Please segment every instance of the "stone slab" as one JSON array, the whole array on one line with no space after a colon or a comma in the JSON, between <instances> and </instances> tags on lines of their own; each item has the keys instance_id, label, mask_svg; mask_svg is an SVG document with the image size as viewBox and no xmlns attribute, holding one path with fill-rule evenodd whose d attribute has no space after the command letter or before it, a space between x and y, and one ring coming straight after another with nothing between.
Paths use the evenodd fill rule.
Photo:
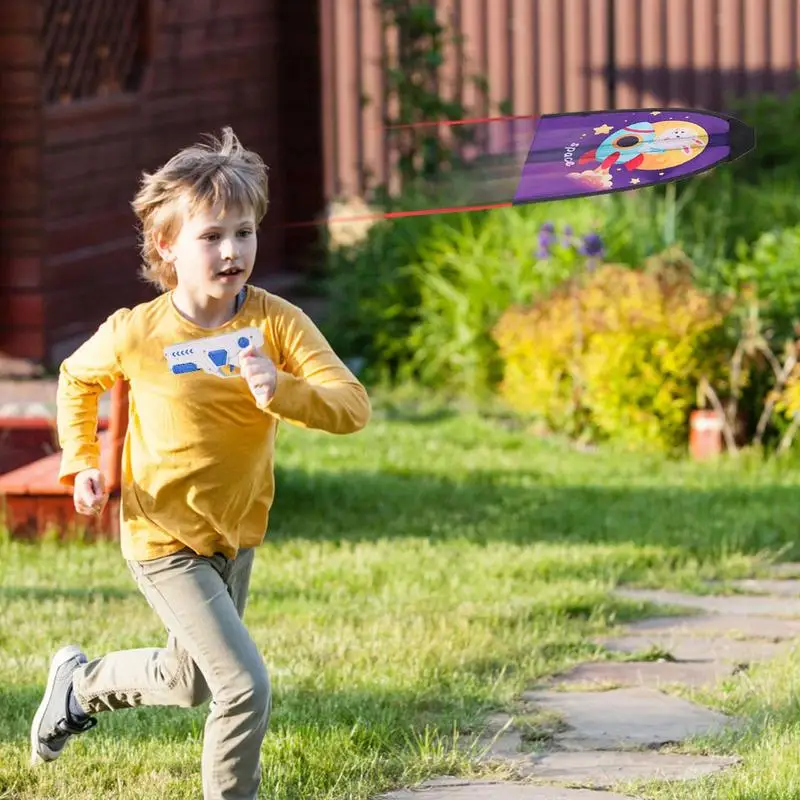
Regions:
<instances>
[{"instance_id":1,"label":"stone slab","mask_svg":"<svg viewBox=\"0 0 800 800\"><path fill-rule=\"evenodd\" d=\"M625 626L626 635L656 632L673 633L685 636L704 635L728 636L742 638L761 638L774 641L800 637L800 620L715 613L684 617L666 617L641 620Z\"/></svg>"},{"instance_id":2,"label":"stone slab","mask_svg":"<svg viewBox=\"0 0 800 800\"><path fill-rule=\"evenodd\" d=\"M691 662L705 662L722 661L746 664L771 660L791 651L794 645L792 641L773 642L761 640L739 640L726 637L683 637L669 633L607 638L597 642L610 651L630 654L641 653L653 648L659 649L678 661Z\"/></svg>"},{"instance_id":3,"label":"stone slab","mask_svg":"<svg viewBox=\"0 0 800 800\"><path fill-rule=\"evenodd\" d=\"M745 592L752 593L758 595L767 595L783 597L796 597L800 596L800 579L742 579L728 582L728 585Z\"/></svg>"},{"instance_id":4,"label":"stone slab","mask_svg":"<svg viewBox=\"0 0 800 800\"><path fill-rule=\"evenodd\" d=\"M785 562L772 565L769 570L770 574L777 578L791 578L800 577L800 563L796 562Z\"/></svg>"},{"instance_id":5,"label":"stone slab","mask_svg":"<svg viewBox=\"0 0 800 800\"><path fill-rule=\"evenodd\" d=\"M632 589L619 588L614 591L618 596L637 601L646 601L655 604L690 607L712 612L740 615L787 617L800 617L800 598L782 598L734 595L730 596L708 595L694 595L664 590Z\"/></svg>"},{"instance_id":6,"label":"stone slab","mask_svg":"<svg viewBox=\"0 0 800 800\"><path fill-rule=\"evenodd\" d=\"M614 787L618 782L656 779L661 780L693 780L723 771L739 763L739 759L733 757L711 756L699 756L650 752L585 751L581 752L554 752L530 759L531 766L523 772L537 779L577 784L599 788Z\"/></svg>"},{"instance_id":7,"label":"stone slab","mask_svg":"<svg viewBox=\"0 0 800 800\"><path fill-rule=\"evenodd\" d=\"M381 800L631 800L630 796L625 796L604 791L597 791L589 789L571 789L552 786L522 785L517 783L484 781L465 781L454 778L429 782L410 789L404 789L381 796Z\"/></svg>"},{"instance_id":8,"label":"stone slab","mask_svg":"<svg viewBox=\"0 0 800 800\"><path fill-rule=\"evenodd\" d=\"M680 684L693 687L712 687L734 673L734 665L729 662L716 661L687 663L664 661L648 661L646 662L595 662L582 664L550 681L550 685L567 687L574 686L610 685L629 687L637 686L655 688L671 684Z\"/></svg>"},{"instance_id":9,"label":"stone slab","mask_svg":"<svg viewBox=\"0 0 800 800\"><path fill-rule=\"evenodd\" d=\"M552 690L524 692L522 699L559 715L569 729L555 734L555 741L564 748L575 750L616 750L650 748L682 741L689 737L720 732L735 721L720 712L707 709L683 699L670 696L649 688L627 688L600 692L564 692Z\"/></svg>"},{"instance_id":10,"label":"stone slab","mask_svg":"<svg viewBox=\"0 0 800 800\"><path fill-rule=\"evenodd\" d=\"M520 732L513 727L513 718L506 714L496 714L488 719L485 731L478 743L479 748L486 750L481 760L512 760L518 758L522 750L522 737Z\"/></svg>"}]
</instances>

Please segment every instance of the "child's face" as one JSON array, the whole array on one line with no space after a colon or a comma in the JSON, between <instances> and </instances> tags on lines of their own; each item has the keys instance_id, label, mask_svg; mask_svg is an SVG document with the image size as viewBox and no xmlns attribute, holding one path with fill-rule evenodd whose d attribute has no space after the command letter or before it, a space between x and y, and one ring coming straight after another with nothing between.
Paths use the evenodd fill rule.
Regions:
<instances>
[{"instance_id":1,"label":"child's face","mask_svg":"<svg viewBox=\"0 0 800 800\"><path fill-rule=\"evenodd\" d=\"M190 215L185 214L178 234L169 246L162 243L163 251L171 259L176 271L178 286L196 295L223 299L235 296L245 284L252 273L257 250L257 228L254 214L250 210L213 208Z\"/></svg>"}]
</instances>

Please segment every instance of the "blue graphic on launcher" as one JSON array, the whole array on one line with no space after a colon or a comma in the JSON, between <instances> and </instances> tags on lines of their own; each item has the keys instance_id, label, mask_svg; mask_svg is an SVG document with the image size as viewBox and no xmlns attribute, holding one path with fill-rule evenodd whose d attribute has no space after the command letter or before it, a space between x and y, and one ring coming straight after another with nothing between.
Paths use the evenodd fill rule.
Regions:
<instances>
[{"instance_id":1,"label":"blue graphic on launcher","mask_svg":"<svg viewBox=\"0 0 800 800\"><path fill-rule=\"evenodd\" d=\"M182 375L201 371L223 378L235 377L239 375L238 354L244 349L252 344L258 347L263 346L263 333L257 328L249 328L226 334L198 339L166 347L164 353L172 373L176 375Z\"/></svg>"}]
</instances>

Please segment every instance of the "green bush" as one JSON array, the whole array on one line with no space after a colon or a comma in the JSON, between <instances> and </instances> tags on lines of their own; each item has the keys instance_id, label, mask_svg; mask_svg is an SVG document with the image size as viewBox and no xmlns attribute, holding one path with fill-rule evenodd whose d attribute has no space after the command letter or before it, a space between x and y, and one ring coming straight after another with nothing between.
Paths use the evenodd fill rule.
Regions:
<instances>
[{"instance_id":1,"label":"green bush","mask_svg":"<svg viewBox=\"0 0 800 800\"><path fill-rule=\"evenodd\" d=\"M693 286L689 275L668 265L645 272L615 265L606 265L598 272L565 285L530 306L510 308L495 327L494 336L505 364L500 394L512 408L544 419L552 429L578 435L615 440L633 446L672 450L685 446L689 411L696 402L698 382L703 375L720 382L729 349L726 334L727 307Z\"/></svg>"},{"instance_id":2,"label":"green bush","mask_svg":"<svg viewBox=\"0 0 800 800\"><path fill-rule=\"evenodd\" d=\"M756 132L757 142L756 148L746 158L734 163L731 170L737 179L758 183L771 173L779 173L795 181L800 175L800 154L790 133L800 127L800 90L780 95L759 93L731 99L728 104L732 114L754 128Z\"/></svg>"},{"instance_id":3,"label":"green bush","mask_svg":"<svg viewBox=\"0 0 800 800\"><path fill-rule=\"evenodd\" d=\"M700 276L700 282L706 287L720 294L740 297L746 293L755 296L760 304L760 314L768 335L776 341L792 337L800 320L800 225L763 233L751 246L741 242L737 248L736 257L721 261L713 273Z\"/></svg>"},{"instance_id":4,"label":"green bush","mask_svg":"<svg viewBox=\"0 0 800 800\"><path fill-rule=\"evenodd\" d=\"M572 248L550 247L547 259L539 256L539 233L555 213L562 233L571 225L580 233L590 232L593 223L602 221L601 207L596 201L586 200L474 212L412 216L375 223L361 242L328 251L326 284L330 307L324 330L342 356L363 358L366 364L365 380L390 383L412 380L431 387L482 392L497 372L490 332L495 321L510 303L527 300L555 285L569 273L575 256ZM418 207L421 201L405 199L405 208Z\"/></svg>"},{"instance_id":5,"label":"green bush","mask_svg":"<svg viewBox=\"0 0 800 800\"><path fill-rule=\"evenodd\" d=\"M693 261L698 279L703 286L718 279L716 275L724 262L735 258L742 245L750 245L765 233L800 224L800 205L793 180L778 174L767 176L758 184L743 182L732 173L730 165L723 165L713 172L698 176L688 181L646 188L639 191L609 195L601 229L611 260L617 263L640 264L644 259L672 246L679 246Z\"/></svg>"},{"instance_id":6,"label":"green bush","mask_svg":"<svg viewBox=\"0 0 800 800\"><path fill-rule=\"evenodd\" d=\"M345 357L363 359L367 370L364 375L371 380L384 380L395 374L399 366L408 359L408 333L416 318L420 299L419 289L406 267L416 256L416 250L429 233L434 221L431 217L413 217L394 221L376 223L362 242L351 246L329 250L327 255L325 285L328 302L324 331L336 350Z\"/></svg>"},{"instance_id":7,"label":"green bush","mask_svg":"<svg viewBox=\"0 0 800 800\"><path fill-rule=\"evenodd\" d=\"M419 248L417 260L408 267L420 292L419 316L409 331L410 358L398 374L401 379L412 379L430 387L451 389L478 395L491 388L500 375L500 365L490 331L508 305L527 302L565 281L575 270L580 256L575 246L581 241L565 225L559 230L543 216L552 209L540 206L531 206L524 209L505 209L494 212L477 226L467 218L458 226L444 225ZM589 208L573 209L572 221L577 226L590 224ZM563 243L571 235L574 244Z\"/></svg>"}]
</instances>

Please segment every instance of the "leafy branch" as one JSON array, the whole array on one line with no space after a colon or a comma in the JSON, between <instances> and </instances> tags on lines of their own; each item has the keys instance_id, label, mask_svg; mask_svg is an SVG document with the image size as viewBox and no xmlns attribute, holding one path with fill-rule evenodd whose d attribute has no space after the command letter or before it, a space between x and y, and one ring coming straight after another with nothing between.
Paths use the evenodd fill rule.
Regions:
<instances>
[{"instance_id":1,"label":"leafy branch","mask_svg":"<svg viewBox=\"0 0 800 800\"><path fill-rule=\"evenodd\" d=\"M439 125L422 123L453 122L467 117L465 106L458 98L447 99L440 90L446 49L452 45L457 53L462 53L463 38L450 32L437 17L435 6L426 0L377 0L380 12L383 38L386 43L393 34L397 43L395 58L391 62L386 47L382 62L384 81L384 107L391 110L384 119L388 143L397 155L397 166L403 191L421 183L430 187L458 164L460 147L475 140L475 127L462 125L448 126L448 137L443 136ZM465 80L472 83L485 100L488 96L488 83L484 77L468 76ZM457 60L463 64L463 56Z\"/></svg>"},{"instance_id":2,"label":"leafy branch","mask_svg":"<svg viewBox=\"0 0 800 800\"><path fill-rule=\"evenodd\" d=\"M709 402L720 419L727 449L734 455L738 453L735 433L742 390L746 385L750 369L767 364L772 373L774 383L771 389L765 393L761 410L751 442L752 446L760 447L763 443L765 433L776 409L781 404L786 405L785 392L798 364L798 344L792 341L786 344L782 358L778 358L765 336L757 302L750 301L744 318L740 335L730 361L730 377L729 396L724 404L708 379L704 376L698 385L698 405L702 406ZM782 452L789 447L800 425L800 415L795 414L793 421L780 441L778 451Z\"/></svg>"}]
</instances>

